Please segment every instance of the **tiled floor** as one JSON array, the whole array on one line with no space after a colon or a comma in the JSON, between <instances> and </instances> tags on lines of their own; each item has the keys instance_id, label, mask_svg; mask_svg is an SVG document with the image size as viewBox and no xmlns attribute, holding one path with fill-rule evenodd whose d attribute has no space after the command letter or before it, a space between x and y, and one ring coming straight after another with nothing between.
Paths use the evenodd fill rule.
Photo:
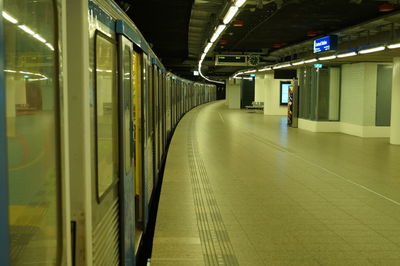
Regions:
<instances>
[{"instance_id":1,"label":"tiled floor","mask_svg":"<svg viewBox=\"0 0 400 266\"><path fill-rule=\"evenodd\" d=\"M243 110L228 110L223 101L198 107L184 117L177 128L170 147L161 195L151 265L252 265L333 265L337 266L352 265L400 265L400 147L389 145L387 139L363 139L342 134L314 133L286 127L286 119L279 117L247 112Z\"/></svg>"}]
</instances>

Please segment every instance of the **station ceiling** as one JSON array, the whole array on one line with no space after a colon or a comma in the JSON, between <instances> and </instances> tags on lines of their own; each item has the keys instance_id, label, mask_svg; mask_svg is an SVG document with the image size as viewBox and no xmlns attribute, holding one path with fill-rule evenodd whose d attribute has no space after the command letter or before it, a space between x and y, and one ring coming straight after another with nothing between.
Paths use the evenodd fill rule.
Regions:
<instances>
[{"instance_id":1,"label":"station ceiling","mask_svg":"<svg viewBox=\"0 0 400 266\"><path fill-rule=\"evenodd\" d=\"M397 11L400 7L398 0L385 1L381 0L248 0L234 20L239 26L230 25L224 32L214 50L214 54L241 54L256 53L267 57L271 52L342 29ZM147 40L153 45L153 49L168 69L177 74L194 80L193 72L196 68L201 52L215 27L221 20L232 0L117 0L118 4L123 7L141 31ZM215 77L227 77L239 68L214 66L212 54L207 59L203 72L208 76Z\"/></svg>"}]
</instances>

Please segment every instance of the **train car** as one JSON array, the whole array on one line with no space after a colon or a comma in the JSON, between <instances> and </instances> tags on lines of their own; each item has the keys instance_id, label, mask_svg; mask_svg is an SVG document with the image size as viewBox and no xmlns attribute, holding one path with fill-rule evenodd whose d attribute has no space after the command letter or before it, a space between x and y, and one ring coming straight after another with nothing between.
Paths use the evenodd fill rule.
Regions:
<instances>
[{"instance_id":1,"label":"train car","mask_svg":"<svg viewBox=\"0 0 400 266\"><path fill-rule=\"evenodd\" d=\"M167 72L136 26L112 0L56 0L24 1L4 0L1 7L4 32L0 31L4 54L0 79L6 89L0 91L0 203L0 260L3 265L22 265L28 262L35 265L135 265L148 229L150 212L153 204L155 188L159 186L169 141L181 117L195 106L215 99L215 86L186 80Z\"/></svg>"}]
</instances>

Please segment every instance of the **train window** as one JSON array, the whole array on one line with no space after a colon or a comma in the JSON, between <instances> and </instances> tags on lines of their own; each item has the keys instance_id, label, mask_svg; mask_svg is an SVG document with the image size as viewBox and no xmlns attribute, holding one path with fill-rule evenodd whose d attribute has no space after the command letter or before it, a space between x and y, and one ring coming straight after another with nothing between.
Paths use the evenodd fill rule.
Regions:
<instances>
[{"instance_id":1,"label":"train window","mask_svg":"<svg viewBox=\"0 0 400 266\"><path fill-rule=\"evenodd\" d=\"M9 228L11 237L10 248L11 265L39 264L44 265L60 265L60 251L62 244L60 220L61 216L60 195L60 173L59 132L58 114L59 110L58 93L58 70L56 46L57 38L55 34L57 26L55 16L56 7L53 0L31 1L4 0L3 12L5 36L5 67L6 103L9 191Z\"/></svg>"},{"instance_id":2,"label":"train window","mask_svg":"<svg viewBox=\"0 0 400 266\"><path fill-rule=\"evenodd\" d=\"M99 200L103 197L105 193L118 179L118 132L117 103L118 99L116 81L116 46L111 40L104 36L99 32L97 32L96 39L96 89L95 91L96 107L95 111L96 135L97 191Z\"/></svg>"},{"instance_id":3,"label":"train window","mask_svg":"<svg viewBox=\"0 0 400 266\"><path fill-rule=\"evenodd\" d=\"M137 101L138 94L140 91L140 74L138 73L140 70L139 61L140 59L138 54L134 51L132 52L131 61L132 66L131 69L131 82L132 82L131 86L132 90L131 92L132 110L132 115L133 127L132 132L133 136L132 137L133 141L132 154L135 163L135 159L135 157L133 153L136 151L136 139L138 136L137 137L136 132L138 125L137 126L138 122L137 112L136 108L138 108L136 101ZM135 164L134 162L135 168L136 166L136 162Z\"/></svg>"},{"instance_id":4,"label":"train window","mask_svg":"<svg viewBox=\"0 0 400 266\"><path fill-rule=\"evenodd\" d=\"M131 123L131 66L131 54L130 47L126 46L124 49L123 60L124 64L123 68L124 98L125 99L123 111L124 113L123 123L125 133L124 135L125 139L124 140L125 146L124 150L125 164L125 173L128 173L131 167L131 127L130 129Z\"/></svg>"},{"instance_id":5,"label":"train window","mask_svg":"<svg viewBox=\"0 0 400 266\"><path fill-rule=\"evenodd\" d=\"M153 103L154 105L153 96L154 88L153 77L153 73L151 64L149 64L148 67L148 76L149 74L148 84L149 84L147 88L148 89L148 93L147 96L148 96L147 100L148 100L147 104L147 108L148 112L147 111L148 117L147 123L148 127L148 133L147 137L151 137L153 133Z\"/></svg>"}]
</instances>

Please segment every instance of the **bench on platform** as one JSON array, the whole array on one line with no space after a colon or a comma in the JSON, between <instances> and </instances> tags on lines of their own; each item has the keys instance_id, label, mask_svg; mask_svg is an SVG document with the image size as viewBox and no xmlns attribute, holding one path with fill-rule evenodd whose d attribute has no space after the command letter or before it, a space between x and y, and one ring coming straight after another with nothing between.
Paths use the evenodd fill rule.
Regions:
<instances>
[{"instance_id":1,"label":"bench on platform","mask_svg":"<svg viewBox=\"0 0 400 266\"><path fill-rule=\"evenodd\" d=\"M264 108L264 102L257 102L253 101L252 103L253 104L249 106L245 106L246 110L247 109L263 110Z\"/></svg>"}]
</instances>

